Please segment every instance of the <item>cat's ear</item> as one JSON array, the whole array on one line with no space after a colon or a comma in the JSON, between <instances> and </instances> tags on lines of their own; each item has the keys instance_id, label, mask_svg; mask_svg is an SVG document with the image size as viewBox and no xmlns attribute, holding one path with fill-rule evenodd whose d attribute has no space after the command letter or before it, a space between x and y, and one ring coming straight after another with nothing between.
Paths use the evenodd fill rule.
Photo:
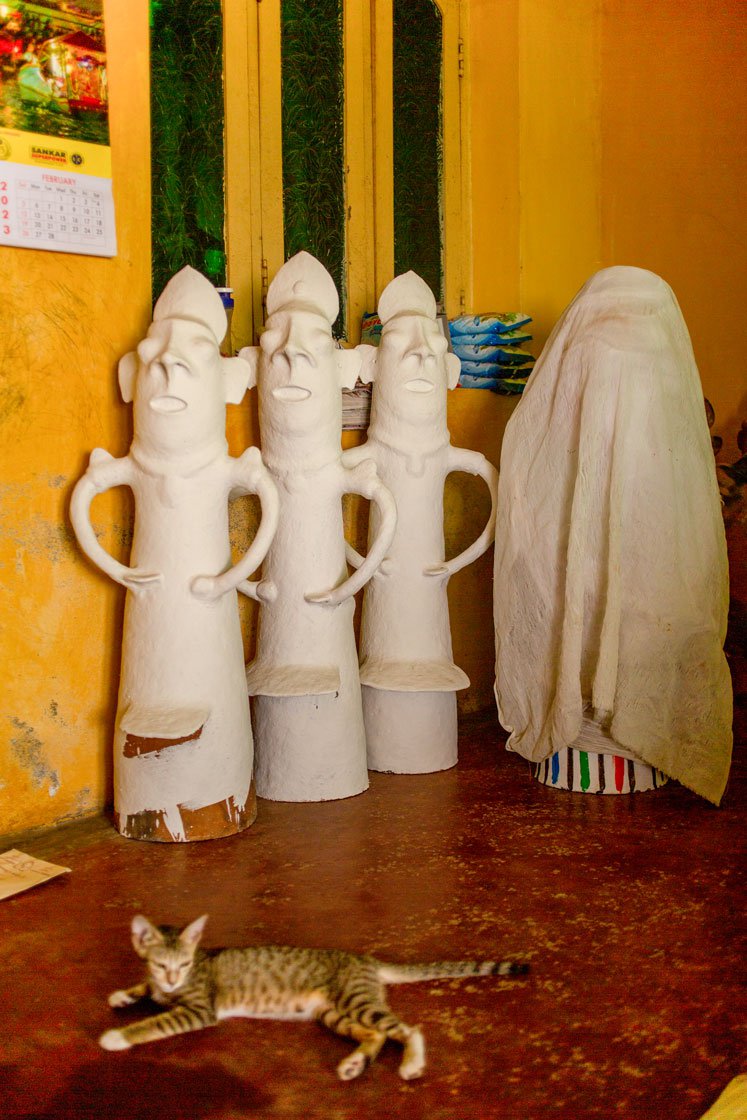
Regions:
<instances>
[{"instance_id":1,"label":"cat's ear","mask_svg":"<svg viewBox=\"0 0 747 1120\"><path fill-rule=\"evenodd\" d=\"M183 944L196 946L200 941L208 916L206 913L194 921L184 928L179 938Z\"/></svg>"},{"instance_id":2,"label":"cat's ear","mask_svg":"<svg viewBox=\"0 0 747 1120\"><path fill-rule=\"evenodd\" d=\"M145 957L149 948L163 941L162 934L148 919L141 915L136 915L131 921L131 930L133 947L140 957Z\"/></svg>"}]
</instances>

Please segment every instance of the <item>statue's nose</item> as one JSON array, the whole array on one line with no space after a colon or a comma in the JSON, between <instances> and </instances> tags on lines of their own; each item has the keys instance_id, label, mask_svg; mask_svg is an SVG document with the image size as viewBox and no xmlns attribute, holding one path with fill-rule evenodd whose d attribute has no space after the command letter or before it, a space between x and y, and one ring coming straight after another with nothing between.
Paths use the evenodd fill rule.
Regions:
<instances>
[{"instance_id":1,"label":"statue's nose","mask_svg":"<svg viewBox=\"0 0 747 1120\"><path fill-rule=\"evenodd\" d=\"M162 375L167 388L171 385L179 367L186 368L181 356L171 351L167 345L157 339L146 338L137 346L137 352L141 362L154 373Z\"/></svg>"},{"instance_id":2,"label":"statue's nose","mask_svg":"<svg viewBox=\"0 0 747 1120\"><path fill-rule=\"evenodd\" d=\"M181 354L171 350L168 350L161 354L156 364L162 370L168 391L172 389L178 377L191 375L192 371L190 367Z\"/></svg>"},{"instance_id":3,"label":"statue's nose","mask_svg":"<svg viewBox=\"0 0 747 1120\"><path fill-rule=\"evenodd\" d=\"M279 400L294 401L305 399L312 393L308 385L309 379L308 375L314 364L313 359L304 351L294 347L286 347L281 352L286 369L286 375L283 384L276 386L272 391L274 397Z\"/></svg>"},{"instance_id":4,"label":"statue's nose","mask_svg":"<svg viewBox=\"0 0 747 1120\"><path fill-rule=\"evenodd\" d=\"M432 347L428 343L423 341L414 346L409 347L405 354L405 358L414 359L422 365L433 365L436 360L436 355Z\"/></svg>"},{"instance_id":5,"label":"statue's nose","mask_svg":"<svg viewBox=\"0 0 747 1120\"><path fill-rule=\"evenodd\" d=\"M139 358L144 365L148 365L158 357L163 348L163 342L157 338L146 337L137 345L137 353Z\"/></svg>"},{"instance_id":6,"label":"statue's nose","mask_svg":"<svg viewBox=\"0 0 747 1120\"><path fill-rule=\"evenodd\" d=\"M285 359L288 365L290 382L292 383L303 377L308 371L316 366L316 360L308 348L302 332L297 324L292 322L288 324L285 336L278 350Z\"/></svg>"},{"instance_id":7,"label":"statue's nose","mask_svg":"<svg viewBox=\"0 0 747 1120\"><path fill-rule=\"evenodd\" d=\"M304 347L293 341L289 341L282 352L288 364L289 374L289 380L290 384L305 382L310 371L316 367L316 361L313 355Z\"/></svg>"},{"instance_id":8,"label":"statue's nose","mask_svg":"<svg viewBox=\"0 0 747 1120\"><path fill-rule=\"evenodd\" d=\"M405 358L414 358L422 364L429 362L434 362L436 358L436 352L431 342L421 327L416 328L416 336L405 352Z\"/></svg>"},{"instance_id":9,"label":"statue's nose","mask_svg":"<svg viewBox=\"0 0 747 1120\"><path fill-rule=\"evenodd\" d=\"M309 375L317 364L315 357L304 344L303 339L299 338L291 325L284 339L276 351L284 370L283 384L275 387L272 392L274 397L279 400L294 401L305 399L311 395L309 384Z\"/></svg>"}]
</instances>

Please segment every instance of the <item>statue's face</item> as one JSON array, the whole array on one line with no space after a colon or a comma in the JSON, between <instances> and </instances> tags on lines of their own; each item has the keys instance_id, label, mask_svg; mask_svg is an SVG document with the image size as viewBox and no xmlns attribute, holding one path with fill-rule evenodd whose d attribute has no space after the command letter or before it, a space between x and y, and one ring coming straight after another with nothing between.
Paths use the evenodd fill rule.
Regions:
<instances>
[{"instance_id":1,"label":"statue's face","mask_svg":"<svg viewBox=\"0 0 747 1120\"><path fill-rule=\"evenodd\" d=\"M437 322L422 315L405 315L389 320L382 333L377 361L376 392L378 396L385 397L391 408L407 418L433 417L446 408L447 374L445 356L448 348L446 340Z\"/></svg>"},{"instance_id":2,"label":"statue's face","mask_svg":"<svg viewBox=\"0 0 747 1120\"><path fill-rule=\"evenodd\" d=\"M308 310L277 311L269 319L260 340L261 352L259 391L263 409L278 417L280 422L291 431L313 431L320 421L337 416L341 408L340 381L330 325L324 317Z\"/></svg>"},{"instance_id":3,"label":"statue's face","mask_svg":"<svg viewBox=\"0 0 747 1120\"><path fill-rule=\"evenodd\" d=\"M203 325L185 320L167 319L152 324L145 339L138 345L139 364L134 393L136 430L166 450L183 450L225 432L225 395L220 353L214 335Z\"/></svg>"}]
</instances>

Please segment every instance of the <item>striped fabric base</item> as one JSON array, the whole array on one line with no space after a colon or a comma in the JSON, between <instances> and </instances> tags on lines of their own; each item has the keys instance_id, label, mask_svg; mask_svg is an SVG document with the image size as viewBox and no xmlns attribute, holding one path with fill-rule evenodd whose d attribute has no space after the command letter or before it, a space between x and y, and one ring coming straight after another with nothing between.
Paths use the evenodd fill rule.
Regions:
<instances>
[{"instance_id":1,"label":"striped fabric base","mask_svg":"<svg viewBox=\"0 0 747 1120\"><path fill-rule=\"evenodd\" d=\"M649 765L615 755L599 753L571 748L566 748L539 763L533 765L534 776L538 781L553 787L577 792L613 794L638 792L656 789L668 781L667 775Z\"/></svg>"}]
</instances>

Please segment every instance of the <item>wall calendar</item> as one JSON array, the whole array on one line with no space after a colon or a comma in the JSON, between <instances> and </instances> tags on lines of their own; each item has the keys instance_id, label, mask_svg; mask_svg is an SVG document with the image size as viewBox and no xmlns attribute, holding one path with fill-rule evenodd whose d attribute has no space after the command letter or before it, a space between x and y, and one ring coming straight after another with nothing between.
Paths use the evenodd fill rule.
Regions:
<instances>
[{"instance_id":1,"label":"wall calendar","mask_svg":"<svg viewBox=\"0 0 747 1120\"><path fill-rule=\"evenodd\" d=\"M88 255L115 256L116 236L112 188L108 117L108 89L102 0L87 0L74 5L53 0L13 0L0 6L0 244Z\"/></svg>"}]
</instances>

